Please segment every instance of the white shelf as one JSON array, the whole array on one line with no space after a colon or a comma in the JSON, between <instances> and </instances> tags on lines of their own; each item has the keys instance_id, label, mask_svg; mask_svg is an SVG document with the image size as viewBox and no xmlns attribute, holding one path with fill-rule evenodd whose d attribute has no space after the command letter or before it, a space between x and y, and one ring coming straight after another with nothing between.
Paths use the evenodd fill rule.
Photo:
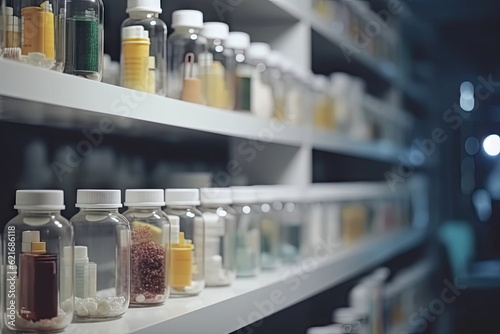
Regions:
<instances>
[{"instance_id":1,"label":"white shelf","mask_svg":"<svg viewBox=\"0 0 500 334\"><path fill-rule=\"evenodd\" d=\"M337 285L418 245L424 241L425 233L420 230L410 230L367 241L349 249L337 252L325 259L323 251L318 252L318 258L310 258L301 265L294 266L302 270L298 272L290 267L284 267L272 272L265 272L257 278L238 279L231 287L219 288L208 288L196 297L173 299L168 300L165 305L158 307L131 309L120 319L108 322L77 324L72 324L65 333L83 334L108 333L173 333L178 334L191 333L220 334L229 333L243 327ZM255 305L265 305L264 312Z\"/></svg>"}]
</instances>

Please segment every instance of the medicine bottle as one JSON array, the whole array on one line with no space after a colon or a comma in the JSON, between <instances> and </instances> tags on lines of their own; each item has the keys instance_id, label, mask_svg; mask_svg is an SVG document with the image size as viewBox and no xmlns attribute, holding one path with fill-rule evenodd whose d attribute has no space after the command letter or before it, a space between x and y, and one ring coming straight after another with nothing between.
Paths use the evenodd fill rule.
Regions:
<instances>
[{"instance_id":1,"label":"medicine bottle","mask_svg":"<svg viewBox=\"0 0 500 334\"><path fill-rule=\"evenodd\" d=\"M256 190L258 205L260 211L261 255L261 265L262 269L273 269L277 267L280 256L280 227L281 215L283 206L282 202L278 200L279 195L277 186L256 186Z\"/></svg>"},{"instance_id":2,"label":"medicine bottle","mask_svg":"<svg viewBox=\"0 0 500 334\"><path fill-rule=\"evenodd\" d=\"M166 96L167 74L167 52L166 48L167 32L167 25L158 17L162 12L160 0L128 0L127 5L127 12L130 17L123 22L121 36L122 42L121 59L120 64L121 68L121 77L120 84L124 87L144 92L162 96Z\"/></svg>"},{"instance_id":3,"label":"medicine bottle","mask_svg":"<svg viewBox=\"0 0 500 334\"><path fill-rule=\"evenodd\" d=\"M169 296L169 283L168 266L170 255L170 226L168 218L160 208L165 205L163 189L126 189L124 205L129 208L123 214L130 223L131 231L130 275L130 306L161 305Z\"/></svg>"},{"instance_id":4,"label":"medicine bottle","mask_svg":"<svg viewBox=\"0 0 500 334\"><path fill-rule=\"evenodd\" d=\"M328 130L334 130L336 127L334 113L334 103L330 94L329 93L330 85L328 80L325 76L319 75L315 75L313 80L314 96L314 124L316 128Z\"/></svg>"},{"instance_id":5,"label":"medicine bottle","mask_svg":"<svg viewBox=\"0 0 500 334\"><path fill-rule=\"evenodd\" d=\"M92 80L101 81L103 68L104 42L103 20L104 16L104 8L102 0L67 0L66 33L66 54L65 73L76 75Z\"/></svg>"},{"instance_id":6,"label":"medicine bottle","mask_svg":"<svg viewBox=\"0 0 500 334\"><path fill-rule=\"evenodd\" d=\"M283 73L282 68L283 62L283 58L282 54L277 51L271 51L266 59L267 69L265 73L265 77L267 82L271 87L273 96L273 116L274 118L282 121L286 120L285 108L286 98L286 83L283 79Z\"/></svg>"},{"instance_id":7,"label":"medicine bottle","mask_svg":"<svg viewBox=\"0 0 500 334\"><path fill-rule=\"evenodd\" d=\"M265 79L265 73L267 69L266 58L271 51L270 45L266 43L251 43L246 53L247 63L252 66L252 70L250 96L251 111L254 115L268 119L272 118L273 112L273 98L271 86Z\"/></svg>"},{"instance_id":8,"label":"medicine bottle","mask_svg":"<svg viewBox=\"0 0 500 334\"><path fill-rule=\"evenodd\" d=\"M220 22L205 22L204 27L201 34L208 40L208 52L200 54L201 60L200 65L206 67L202 71L202 82L206 89L206 101L208 106L225 109L230 109L234 102L229 98L235 94L230 93L233 88L230 80L231 78L227 69L227 58L224 45L224 41L228 38L229 32L229 28L227 24Z\"/></svg>"},{"instance_id":9,"label":"medicine bottle","mask_svg":"<svg viewBox=\"0 0 500 334\"><path fill-rule=\"evenodd\" d=\"M62 190L18 190L16 194L16 203L14 208L18 210L18 215L6 224L3 235L4 241L3 261L5 265L4 297L4 323L7 328L16 331L61 331L71 323L73 316L73 253L74 237L72 225L59 213L65 208Z\"/></svg>"},{"instance_id":10,"label":"medicine bottle","mask_svg":"<svg viewBox=\"0 0 500 334\"><path fill-rule=\"evenodd\" d=\"M226 54L228 58L228 70L232 78L233 96L234 104L232 109L240 111L251 111L251 90L252 68L247 62L246 55L246 50L250 45L250 37L247 33L241 32L230 32L228 37L224 43L226 50Z\"/></svg>"},{"instance_id":11,"label":"medicine bottle","mask_svg":"<svg viewBox=\"0 0 500 334\"><path fill-rule=\"evenodd\" d=\"M282 206L280 224L280 252L281 258L284 262L291 263L298 261L304 254L305 235L304 231L306 223L306 214L307 210L306 201L300 188L286 186L279 188L279 199L281 200Z\"/></svg>"},{"instance_id":12,"label":"medicine bottle","mask_svg":"<svg viewBox=\"0 0 500 334\"><path fill-rule=\"evenodd\" d=\"M236 248L236 260L237 276L244 277L257 276L261 271L261 246L260 227L261 217L257 203L256 191L251 187L232 187L233 206L237 215L237 225L236 237L237 241Z\"/></svg>"},{"instance_id":13,"label":"medicine bottle","mask_svg":"<svg viewBox=\"0 0 500 334\"><path fill-rule=\"evenodd\" d=\"M207 61L207 39L200 34L204 26L203 21L203 13L196 10L179 10L172 13L172 27L175 31L168 37L168 97L199 104L206 104L205 94L207 89L203 85L202 78L206 75L204 72L207 66L201 63ZM201 53L205 55L200 57Z\"/></svg>"},{"instance_id":14,"label":"medicine bottle","mask_svg":"<svg viewBox=\"0 0 500 334\"><path fill-rule=\"evenodd\" d=\"M202 212L205 223L205 262L206 286L221 286L230 285L236 277L236 211L229 205L233 203L230 188L202 188L200 191L201 204L200 211Z\"/></svg>"},{"instance_id":15,"label":"medicine bottle","mask_svg":"<svg viewBox=\"0 0 500 334\"><path fill-rule=\"evenodd\" d=\"M81 210L69 220L74 228L75 238L75 317L82 321L103 320L116 318L125 313L128 308L130 300L130 228L128 220L122 215L118 213L118 208L122 207L120 190L82 190L77 190L77 201L76 206Z\"/></svg>"},{"instance_id":16,"label":"medicine bottle","mask_svg":"<svg viewBox=\"0 0 500 334\"><path fill-rule=\"evenodd\" d=\"M201 213L196 207L200 205L200 197L198 189L165 189L166 212L172 224L172 236L170 270L170 280L171 292L173 296L191 296L199 294L205 288L205 226L203 217Z\"/></svg>"}]
</instances>

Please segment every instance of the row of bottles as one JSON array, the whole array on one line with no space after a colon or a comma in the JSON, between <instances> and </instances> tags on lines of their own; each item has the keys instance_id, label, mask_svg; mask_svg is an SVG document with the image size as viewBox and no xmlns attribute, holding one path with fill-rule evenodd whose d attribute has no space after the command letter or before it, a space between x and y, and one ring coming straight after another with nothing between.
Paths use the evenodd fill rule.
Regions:
<instances>
[{"instance_id":1,"label":"row of bottles","mask_svg":"<svg viewBox=\"0 0 500 334\"><path fill-rule=\"evenodd\" d=\"M224 286L232 284L236 277L255 277L263 270L272 270L284 263L293 263L312 253L320 243L331 243L337 248L343 245L349 246L374 232L365 227L369 225L368 203L375 204L382 214L389 208L396 209L390 198L372 199L364 204L355 201L335 198L328 185L312 186L306 191L290 186L266 186L190 189L128 189L125 193L125 212L118 213L122 206L120 190L78 190L76 206L80 211L68 221L60 213L65 207L61 190L17 190L15 207L20 213L8 223L4 230L3 260L5 271L4 323L12 330L58 330L67 326L74 317L80 322L119 318L131 306L162 305L169 297L196 296L207 286ZM343 210L332 209L334 203L342 203Z\"/></svg>"}]
</instances>

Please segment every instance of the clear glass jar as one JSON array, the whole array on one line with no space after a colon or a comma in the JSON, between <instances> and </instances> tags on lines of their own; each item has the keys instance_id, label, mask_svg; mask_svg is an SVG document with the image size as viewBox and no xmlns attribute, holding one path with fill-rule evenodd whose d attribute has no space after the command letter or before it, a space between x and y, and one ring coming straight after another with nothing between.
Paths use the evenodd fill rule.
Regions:
<instances>
[{"instance_id":1,"label":"clear glass jar","mask_svg":"<svg viewBox=\"0 0 500 334\"><path fill-rule=\"evenodd\" d=\"M227 68L227 58L224 45L224 41L229 37L229 26L221 22L205 22L203 30L201 34L207 39L208 45L208 53L200 53L200 66L206 66L201 72L202 85L206 88L206 102L208 106L224 109L229 109L233 106L232 91L233 87L230 74Z\"/></svg>"},{"instance_id":2,"label":"clear glass jar","mask_svg":"<svg viewBox=\"0 0 500 334\"><path fill-rule=\"evenodd\" d=\"M279 196L278 189L274 186L258 186L256 189L257 199L258 199L261 216L261 263L262 269L275 269L279 263L280 255L280 221L283 204L276 198Z\"/></svg>"},{"instance_id":3,"label":"clear glass jar","mask_svg":"<svg viewBox=\"0 0 500 334\"><path fill-rule=\"evenodd\" d=\"M283 56L279 52L275 51L271 51L266 59L267 69L265 75L267 83L271 86L273 97L273 116L274 118L282 121L286 120L285 108L286 98L286 85L283 79L282 64L283 60Z\"/></svg>"},{"instance_id":4,"label":"clear glass jar","mask_svg":"<svg viewBox=\"0 0 500 334\"><path fill-rule=\"evenodd\" d=\"M233 199L233 208L236 212L237 216L237 251L236 260L237 276L242 277L257 276L261 271L261 245L260 228L261 216L259 212L255 190L250 187L231 187Z\"/></svg>"},{"instance_id":5,"label":"clear glass jar","mask_svg":"<svg viewBox=\"0 0 500 334\"><path fill-rule=\"evenodd\" d=\"M313 255L318 245L325 242L324 230L325 228L325 205L322 203L324 194L321 189L313 185L306 190L306 201L308 207L307 211L307 218L308 222L305 231L305 241L306 239L305 252L306 255Z\"/></svg>"},{"instance_id":6,"label":"clear glass jar","mask_svg":"<svg viewBox=\"0 0 500 334\"><path fill-rule=\"evenodd\" d=\"M203 86L202 78L207 75L203 72L207 66L200 63L200 54L206 54L207 50L207 39L200 34L204 26L203 21L203 13L195 10L179 10L172 13L172 27L175 31L168 37L168 97L199 104L206 104L206 87Z\"/></svg>"},{"instance_id":7,"label":"clear glass jar","mask_svg":"<svg viewBox=\"0 0 500 334\"><path fill-rule=\"evenodd\" d=\"M55 70L61 72L63 71L65 62L66 14L66 0L49 0L45 1L31 0L24 0L12 7L6 7L6 13L8 26L6 30L6 47L4 56L10 59L17 60L36 67Z\"/></svg>"},{"instance_id":8,"label":"clear glass jar","mask_svg":"<svg viewBox=\"0 0 500 334\"><path fill-rule=\"evenodd\" d=\"M314 124L316 128L327 130L334 130L336 127L334 113L334 104L332 98L329 93L330 85L328 79L324 76L320 75L316 75L313 80L314 94Z\"/></svg>"},{"instance_id":9,"label":"clear glass jar","mask_svg":"<svg viewBox=\"0 0 500 334\"><path fill-rule=\"evenodd\" d=\"M252 66L252 70L250 90L250 101L251 111L254 115L268 119L272 118L274 105L273 102L273 96L271 87L265 77L265 74L267 69L266 58L271 51L270 45L266 43L251 43L249 48L247 49L246 54L247 63Z\"/></svg>"},{"instance_id":10,"label":"clear glass jar","mask_svg":"<svg viewBox=\"0 0 500 334\"><path fill-rule=\"evenodd\" d=\"M205 226L203 217L201 213L196 207L200 205L200 197L198 189L165 189L166 211L172 225L172 237L170 271L170 281L171 291L173 296L190 296L197 295L205 288Z\"/></svg>"},{"instance_id":11,"label":"clear glass jar","mask_svg":"<svg viewBox=\"0 0 500 334\"><path fill-rule=\"evenodd\" d=\"M6 19L6 9L5 0L0 0L0 58L2 57L4 52L7 29L8 23Z\"/></svg>"},{"instance_id":12,"label":"clear glass jar","mask_svg":"<svg viewBox=\"0 0 500 334\"><path fill-rule=\"evenodd\" d=\"M306 205L304 201L305 199L301 197L301 191L296 188L285 187L280 190L280 194L279 196L282 201L282 205L280 227L281 244L280 251L281 259L286 262L291 263L295 262L301 258L304 254L304 248L305 238L304 229L306 222Z\"/></svg>"},{"instance_id":13,"label":"clear glass jar","mask_svg":"<svg viewBox=\"0 0 500 334\"><path fill-rule=\"evenodd\" d=\"M131 231L130 282L130 306L145 306L162 304L169 296L169 271L168 264L170 260L170 247L171 227L168 218L160 208L165 205L163 189L126 189L124 205L129 208L123 214L130 223Z\"/></svg>"},{"instance_id":14,"label":"clear glass jar","mask_svg":"<svg viewBox=\"0 0 500 334\"><path fill-rule=\"evenodd\" d=\"M130 299L130 228L128 220L122 215L118 213L118 208L122 207L120 190L78 190L76 207L80 208L79 212L70 219L75 235L75 315L78 320L85 321L113 319L121 316L128 310Z\"/></svg>"},{"instance_id":15,"label":"clear glass jar","mask_svg":"<svg viewBox=\"0 0 500 334\"><path fill-rule=\"evenodd\" d=\"M367 209L366 205L360 203L352 202L343 203L341 211L342 240L343 244L350 246L358 242L363 238L367 236L369 230L368 223L368 217L369 213Z\"/></svg>"},{"instance_id":16,"label":"clear glass jar","mask_svg":"<svg viewBox=\"0 0 500 334\"><path fill-rule=\"evenodd\" d=\"M236 277L236 213L230 205L232 202L231 190L228 188L201 188L200 193L201 204L200 211L202 212L205 225L205 264L206 286L224 286L232 284Z\"/></svg>"},{"instance_id":17,"label":"clear glass jar","mask_svg":"<svg viewBox=\"0 0 500 334\"><path fill-rule=\"evenodd\" d=\"M167 34L167 26L158 16L162 12L160 0L128 0L127 11L130 17L123 22L121 35L122 43L121 58L120 65L121 73L120 86L162 96L166 96L167 90L167 52L166 48Z\"/></svg>"},{"instance_id":18,"label":"clear glass jar","mask_svg":"<svg viewBox=\"0 0 500 334\"><path fill-rule=\"evenodd\" d=\"M241 32L230 32L228 37L224 43L225 49L226 47L225 53L227 57L227 67L232 78L231 83L234 104L231 109L239 111L251 111L251 90L252 68L246 61L246 50L250 45L250 37L247 33Z\"/></svg>"},{"instance_id":19,"label":"clear glass jar","mask_svg":"<svg viewBox=\"0 0 500 334\"><path fill-rule=\"evenodd\" d=\"M16 331L61 331L71 323L73 316L73 255L74 237L72 225L59 213L64 209L64 196L62 190L18 190L16 194L16 204L14 208L20 213L6 224L3 235L4 243L3 261L6 265L4 285L5 293L4 298L4 322L7 328Z\"/></svg>"},{"instance_id":20,"label":"clear glass jar","mask_svg":"<svg viewBox=\"0 0 500 334\"><path fill-rule=\"evenodd\" d=\"M101 82L103 69L104 43L104 30L103 26L104 12L104 8L102 0L67 0L66 35L66 61L64 69L65 73L81 76L85 78Z\"/></svg>"}]
</instances>

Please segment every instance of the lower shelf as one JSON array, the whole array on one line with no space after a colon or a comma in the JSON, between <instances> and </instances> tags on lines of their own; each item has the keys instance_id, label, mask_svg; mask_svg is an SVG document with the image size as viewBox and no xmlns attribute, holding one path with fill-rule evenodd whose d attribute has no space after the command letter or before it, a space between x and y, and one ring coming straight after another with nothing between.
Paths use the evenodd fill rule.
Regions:
<instances>
[{"instance_id":1,"label":"lower shelf","mask_svg":"<svg viewBox=\"0 0 500 334\"><path fill-rule=\"evenodd\" d=\"M256 322L270 315L341 283L418 245L425 240L425 231L413 229L370 240L349 249L337 251L328 248L328 246L318 247L316 254L295 265L282 267L277 270L263 273L257 278L238 279L231 287L217 288L207 288L200 296L188 298L173 298L167 301L165 305L158 307L130 309L122 318L114 321L95 323L72 324L65 333L85 334L106 333L173 333L177 334L190 333L219 334L229 333Z\"/></svg>"}]
</instances>

